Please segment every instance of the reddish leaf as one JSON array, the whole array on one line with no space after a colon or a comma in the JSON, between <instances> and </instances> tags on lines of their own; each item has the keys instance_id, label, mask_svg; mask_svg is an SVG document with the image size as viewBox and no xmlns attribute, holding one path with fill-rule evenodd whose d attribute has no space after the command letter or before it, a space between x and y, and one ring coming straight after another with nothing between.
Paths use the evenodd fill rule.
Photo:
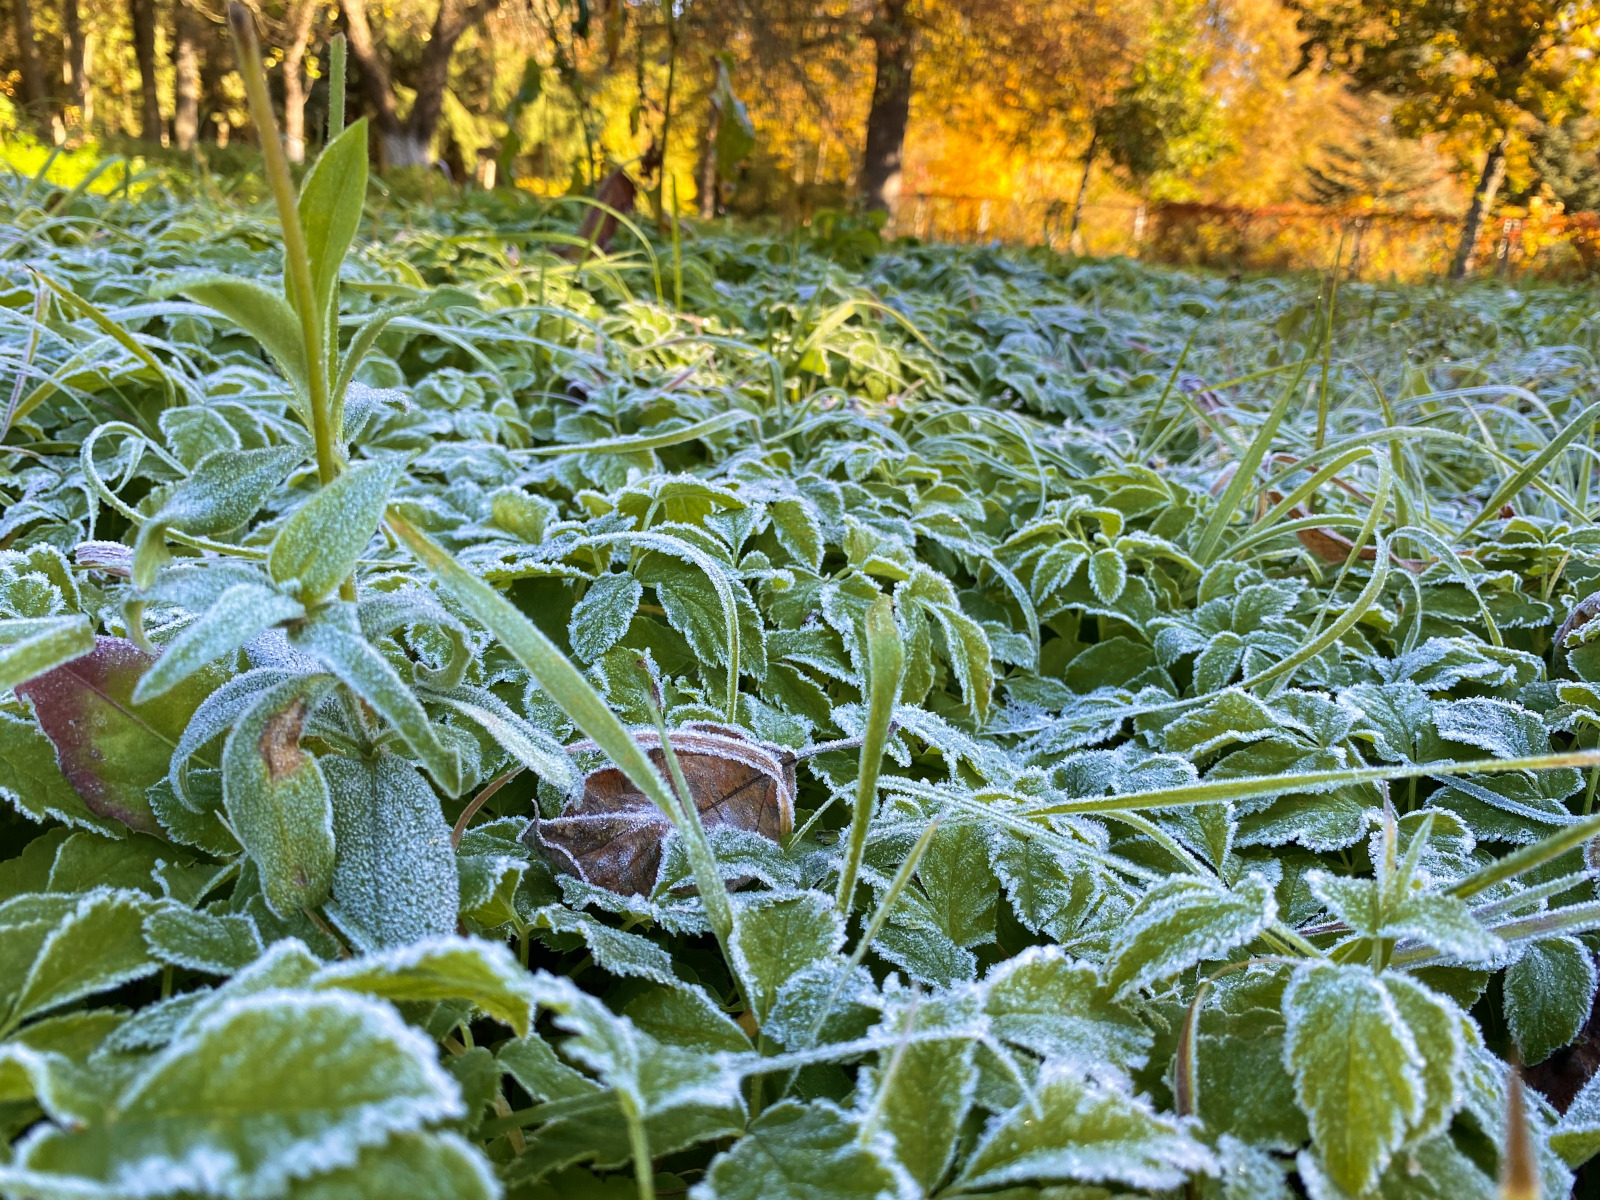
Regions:
<instances>
[{"instance_id":1,"label":"reddish leaf","mask_svg":"<svg viewBox=\"0 0 1600 1200\"><path fill-rule=\"evenodd\" d=\"M553 867L618 893L647 895L654 889L662 843L672 828L670 821L616 768L607 766L588 773L559 817L534 821L524 839L543 850ZM707 723L691 723L671 733L672 745L706 828L727 825L757 833L775 841L793 829L794 756L777 747L749 739L734 729ZM633 732L665 779L668 775L658 735L648 729ZM569 746L571 752L595 751L592 741Z\"/></svg>"},{"instance_id":2,"label":"reddish leaf","mask_svg":"<svg viewBox=\"0 0 1600 1200\"><path fill-rule=\"evenodd\" d=\"M143 832L163 833L145 796L146 789L167 776L171 753L198 704L222 681L216 671L202 671L164 695L138 706L130 698L140 678L155 660L128 640L97 636L93 651L19 686L15 692L31 701L39 725L53 744L61 771L92 812Z\"/></svg>"}]
</instances>

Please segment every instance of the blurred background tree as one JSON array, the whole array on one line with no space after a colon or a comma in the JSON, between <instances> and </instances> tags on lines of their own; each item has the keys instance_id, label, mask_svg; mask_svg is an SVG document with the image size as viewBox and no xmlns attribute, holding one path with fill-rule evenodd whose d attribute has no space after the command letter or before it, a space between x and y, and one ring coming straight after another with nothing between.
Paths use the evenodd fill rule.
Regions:
<instances>
[{"instance_id":1,"label":"blurred background tree","mask_svg":"<svg viewBox=\"0 0 1600 1200\"><path fill-rule=\"evenodd\" d=\"M1538 196L1571 209L1600 206L1600 86L1596 79L1597 5L1556 0L378 0L253 0L291 159L315 146L326 119L329 38L343 32L351 50L350 105L373 118L380 168L442 171L460 186L591 193L621 169L658 222L672 211L806 218L825 209L894 209L904 233L922 202L1049 203L1074 234L1092 209L1124 221L1144 203L1176 200L1239 206L1310 203L1338 211L1429 209L1461 213L1456 266L1462 271L1495 202ZM8 137L160 155L160 149L225 159L230 141L249 136L218 0L0 0L0 88Z\"/></svg>"}]
</instances>

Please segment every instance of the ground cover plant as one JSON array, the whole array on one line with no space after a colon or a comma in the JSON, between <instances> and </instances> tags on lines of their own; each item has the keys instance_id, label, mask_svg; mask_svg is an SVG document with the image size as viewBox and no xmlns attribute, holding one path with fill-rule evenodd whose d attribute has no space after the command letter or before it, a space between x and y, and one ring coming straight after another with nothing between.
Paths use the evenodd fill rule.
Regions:
<instances>
[{"instance_id":1,"label":"ground cover plant","mask_svg":"<svg viewBox=\"0 0 1600 1200\"><path fill-rule=\"evenodd\" d=\"M0 565L0 789L8 803L0 878L0 1192L13 1197L905 1197L1562 1197L1600 1142L1600 1092L1574 1053L1596 990L1600 668L1600 541L1592 517L1597 333L1583 292L1344 288L895 243L841 217L787 238L704 231L653 238L624 219L604 254L571 206L534 209L496 197L419 207L367 178L366 128L354 124L299 183L268 153L269 204L8 182L0 331L7 376Z\"/></svg>"}]
</instances>

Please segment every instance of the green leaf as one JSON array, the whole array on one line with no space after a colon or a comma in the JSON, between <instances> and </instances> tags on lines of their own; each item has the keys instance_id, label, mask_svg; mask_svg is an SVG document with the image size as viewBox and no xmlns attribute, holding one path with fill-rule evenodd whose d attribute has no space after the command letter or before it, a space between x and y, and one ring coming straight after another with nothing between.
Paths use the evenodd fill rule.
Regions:
<instances>
[{"instance_id":1,"label":"green leaf","mask_svg":"<svg viewBox=\"0 0 1600 1200\"><path fill-rule=\"evenodd\" d=\"M532 1022L534 999L528 975L504 946L484 941L447 937L378 952L322 968L307 983L312 988L360 992L396 1002L462 1000L470 1002L481 1012L510 1026L520 1037L526 1037Z\"/></svg>"},{"instance_id":2,"label":"green leaf","mask_svg":"<svg viewBox=\"0 0 1600 1200\"><path fill-rule=\"evenodd\" d=\"M406 1026L390 1007L348 994L271 991L226 1000L211 1009L124 1086L101 1119L83 1129L40 1126L19 1146L12 1165L0 1168L0 1186L27 1191L42 1184L58 1195L150 1194L158 1180L161 1192L259 1196L282 1195L298 1180L359 1163L362 1151L436 1121L464 1115L455 1084L436 1063L434 1047L422 1034Z\"/></svg>"},{"instance_id":3,"label":"green leaf","mask_svg":"<svg viewBox=\"0 0 1600 1200\"><path fill-rule=\"evenodd\" d=\"M692 1200L812 1200L824 1196L841 1200L886 1200L903 1195L910 1184L894 1159L886 1137L862 1141L858 1124L834 1105L822 1101L806 1105L784 1101L765 1110L733 1148L716 1157L702 1182L692 1191Z\"/></svg>"},{"instance_id":4,"label":"green leaf","mask_svg":"<svg viewBox=\"0 0 1600 1200\"><path fill-rule=\"evenodd\" d=\"M1141 1020L1113 999L1108 988L1101 984L1092 965L1071 960L1058 946L1030 947L994 968L987 977L984 1008L995 1036L1052 1060L1075 1063L1086 1068L1107 1062L1127 1071L1143 1065L1154 1038Z\"/></svg>"},{"instance_id":5,"label":"green leaf","mask_svg":"<svg viewBox=\"0 0 1600 1200\"><path fill-rule=\"evenodd\" d=\"M459 883L450 826L444 820L438 798L413 765L391 754L383 753L370 763L332 755L321 761L331 795L334 837L338 850L327 913L356 948L367 951L403 946L432 937L446 937L456 930L459 901Z\"/></svg>"},{"instance_id":6,"label":"green leaf","mask_svg":"<svg viewBox=\"0 0 1600 1200\"><path fill-rule=\"evenodd\" d=\"M820 570L825 545L823 532L814 512L814 507L802 499L779 499L770 503L767 510L772 520L774 533L780 545L798 564L812 571Z\"/></svg>"},{"instance_id":7,"label":"green leaf","mask_svg":"<svg viewBox=\"0 0 1600 1200\"><path fill-rule=\"evenodd\" d=\"M223 449L214 451L199 462L188 476L171 491L155 514L142 525L134 546L132 580L139 589L148 589L154 583L157 570L168 558L164 540L169 530L202 536L222 534L246 524L305 454L299 447L284 446L245 450Z\"/></svg>"},{"instance_id":8,"label":"green leaf","mask_svg":"<svg viewBox=\"0 0 1600 1200\"><path fill-rule=\"evenodd\" d=\"M325 605L314 617L289 632L289 645L320 660L336 677L375 709L398 732L405 744L449 795L458 794L462 784L459 751L441 741L434 725L416 695L382 653L372 646L361 633L351 604Z\"/></svg>"},{"instance_id":9,"label":"green leaf","mask_svg":"<svg viewBox=\"0 0 1600 1200\"><path fill-rule=\"evenodd\" d=\"M1586 1162L1600 1152L1600 1075L1595 1075L1584 1085L1550 1134L1550 1147L1567 1165L1575 1168Z\"/></svg>"},{"instance_id":10,"label":"green leaf","mask_svg":"<svg viewBox=\"0 0 1600 1200\"><path fill-rule=\"evenodd\" d=\"M295 312L282 296L254 280L219 274L204 274L196 276L181 276L152 290L155 296L180 294L215 310L230 320L266 350L292 385L303 407L309 389L307 355L301 324Z\"/></svg>"},{"instance_id":11,"label":"green leaf","mask_svg":"<svg viewBox=\"0 0 1600 1200\"><path fill-rule=\"evenodd\" d=\"M1420 1114L1412 1123L1408 1138L1414 1141L1445 1131L1461 1101L1469 1038L1476 1040L1476 1031L1465 1014L1454 1003L1407 976L1388 971L1381 979L1412 1037L1416 1050L1424 1098Z\"/></svg>"},{"instance_id":12,"label":"green leaf","mask_svg":"<svg viewBox=\"0 0 1600 1200\"><path fill-rule=\"evenodd\" d=\"M893 1140L895 1156L924 1192L931 1191L947 1172L957 1147L957 1140L974 1095L976 1080L974 1059L977 1043L972 1035L976 1013L968 995L944 1000L937 998L900 1004L875 1032L878 1037L909 1039L879 1057L879 1067L864 1069L857 1079L858 1103ZM954 1036L942 1039L925 1036L948 1027Z\"/></svg>"},{"instance_id":13,"label":"green leaf","mask_svg":"<svg viewBox=\"0 0 1600 1200\"><path fill-rule=\"evenodd\" d=\"M265 628L305 616L304 606L288 596L262 585L238 584L228 587L198 620L182 630L141 678L132 696L139 704L161 696L215 660L236 652Z\"/></svg>"},{"instance_id":14,"label":"green leaf","mask_svg":"<svg viewBox=\"0 0 1600 1200\"><path fill-rule=\"evenodd\" d=\"M583 939L595 961L601 968L615 975L640 978L667 985L678 983L671 956L648 938L608 926L589 914L575 912L558 905L548 905L534 914L533 924L559 934L575 934Z\"/></svg>"},{"instance_id":15,"label":"green leaf","mask_svg":"<svg viewBox=\"0 0 1600 1200\"><path fill-rule=\"evenodd\" d=\"M311 269L314 311L319 322L323 323L325 344L332 346L335 341L327 335L335 328L340 267L359 226L366 194L367 176L367 123L364 118L353 123L324 148L302 182L297 207Z\"/></svg>"},{"instance_id":16,"label":"green leaf","mask_svg":"<svg viewBox=\"0 0 1600 1200\"><path fill-rule=\"evenodd\" d=\"M380 1147L365 1148L354 1165L295 1184L287 1194L287 1200L393 1200L402 1196L409 1200L499 1200L501 1189L489 1162L477 1148L453 1133L406 1133L394 1137Z\"/></svg>"},{"instance_id":17,"label":"green leaf","mask_svg":"<svg viewBox=\"0 0 1600 1200\"><path fill-rule=\"evenodd\" d=\"M1231 890L1218 883L1192 876L1176 876L1146 892L1119 927L1104 969L1108 988L1122 996L1150 985L1196 963L1217 958L1253 940L1276 919L1277 907L1271 883L1258 874L1248 875Z\"/></svg>"},{"instance_id":18,"label":"green leaf","mask_svg":"<svg viewBox=\"0 0 1600 1200\"><path fill-rule=\"evenodd\" d=\"M158 904L143 893L102 889L71 899L71 906L47 933L27 967L3 1025L8 1030L32 1016L156 972L160 965L146 950L142 934L143 920Z\"/></svg>"},{"instance_id":19,"label":"green leaf","mask_svg":"<svg viewBox=\"0 0 1600 1200\"><path fill-rule=\"evenodd\" d=\"M315 493L291 515L274 540L267 564L273 581L308 606L333 593L352 571L376 532L390 494L406 467L406 457L397 455L353 465Z\"/></svg>"},{"instance_id":20,"label":"green leaf","mask_svg":"<svg viewBox=\"0 0 1600 1200\"><path fill-rule=\"evenodd\" d=\"M153 660L130 641L99 636L92 651L21 686L16 693L32 702L39 725L55 747L59 769L92 813L140 831L159 834L160 830L145 791L168 774L171 754L192 714L218 681L212 673L198 673L151 702L136 704L132 695Z\"/></svg>"},{"instance_id":21,"label":"green leaf","mask_svg":"<svg viewBox=\"0 0 1600 1200\"><path fill-rule=\"evenodd\" d=\"M1190 1174L1215 1172L1214 1158L1177 1118L1157 1114L1148 1104L1121 1087L1085 1077L1073 1068L1046 1064L1032 1097L990 1123L956 1178L962 1189L980 1189L1027 1182L1115 1182L1142 1189L1158 1190L1178 1187Z\"/></svg>"},{"instance_id":22,"label":"green leaf","mask_svg":"<svg viewBox=\"0 0 1600 1200\"><path fill-rule=\"evenodd\" d=\"M4 692L92 650L94 645L93 626L85 616L69 616L0 620L0 692Z\"/></svg>"},{"instance_id":23,"label":"green leaf","mask_svg":"<svg viewBox=\"0 0 1600 1200\"><path fill-rule=\"evenodd\" d=\"M316 758L298 744L307 718L329 686L326 676L292 678L263 692L239 720L225 742L222 760L223 800L230 827L260 871L263 895L271 910L281 917L320 905L328 896L335 866L333 815L328 785Z\"/></svg>"},{"instance_id":24,"label":"green leaf","mask_svg":"<svg viewBox=\"0 0 1600 1200\"><path fill-rule=\"evenodd\" d=\"M836 953L844 942L843 923L832 901L821 893L809 892L798 897L745 904L737 911L730 946L732 960L759 1024L770 1013L780 988L791 976L812 963Z\"/></svg>"},{"instance_id":25,"label":"green leaf","mask_svg":"<svg viewBox=\"0 0 1600 1200\"><path fill-rule=\"evenodd\" d=\"M150 953L159 960L192 970L217 975L229 975L258 958L264 948L255 924L247 915L198 912L172 904L152 913L144 921L143 936Z\"/></svg>"},{"instance_id":26,"label":"green leaf","mask_svg":"<svg viewBox=\"0 0 1600 1200\"><path fill-rule=\"evenodd\" d=\"M574 607L568 626L569 641L577 658L584 662L593 662L619 641L627 631L643 594L642 585L629 574L603 574L590 584L583 597Z\"/></svg>"},{"instance_id":27,"label":"green leaf","mask_svg":"<svg viewBox=\"0 0 1600 1200\"><path fill-rule=\"evenodd\" d=\"M999 883L989 864L988 840L983 830L973 823L939 827L918 864L917 876L927 900L927 911L933 915L941 931L955 944L965 948L994 942Z\"/></svg>"},{"instance_id":28,"label":"green leaf","mask_svg":"<svg viewBox=\"0 0 1600 1200\"><path fill-rule=\"evenodd\" d=\"M1390 993L1368 968L1310 962L1297 969L1284 995L1283 1008L1287 1025L1284 1055L1295 1080L1297 1101L1310 1122L1316 1159L1330 1180L1350 1194L1359 1195L1375 1184L1409 1129L1423 1114L1427 1091L1417 1046Z\"/></svg>"},{"instance_id":29,"label":"green leaf","mask_svg":"<svg viewBox=\"0 0 1600 1200\"><path fill-rule=\"evenodd\" d=\"M1088 560L1088 576L1094 593L1106 604L1113 604L1121 595L1126 585L1127 577L1126 565L1121 555L1113 549L1102 549L1093 553Z\"/></svg>"},{"instance_id":30,"label":"green leaf","mask_svg":"<svg viewBox=\"0 0 1600 1200\"><path fill-rule=\"evenodd\" d=\"M1584 944L1573 937L1558 937L1532 942L1505 973L1503 994L1506 1023L1526 1065L1535 1065L1577 1038L1589 1016L1596 991L1597 975L1592 954Z\"/></svg>"}]
</instances>

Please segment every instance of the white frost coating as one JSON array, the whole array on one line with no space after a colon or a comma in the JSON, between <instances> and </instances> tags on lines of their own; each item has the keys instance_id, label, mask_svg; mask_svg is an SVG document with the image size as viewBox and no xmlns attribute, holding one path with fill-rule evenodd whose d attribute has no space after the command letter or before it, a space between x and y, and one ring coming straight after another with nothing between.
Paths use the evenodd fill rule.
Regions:
<instances>
[{"instance_id":1,"label":"white frost coating","mask_svg":"<svg viewBox=\"0 0 1600 1200\"><path fill-rule=\"evenodd\" d=\"M188 1188L226 1195L235 1200L263 1200L281 1194L291 1182L355 1162L362 1147L379 1144L391 1134L465 1114L457 1085L436 1063L433 1043L403 1022L391 1007L348 994L268 991L223 1003L160 1055L125 1090L111 1110L114 1119L144 1123L163 1134L170 1147L168 1154L108 1164L108 1179L116 1190L133 1195L161 1195ZM237 1114L219 1129L218 1110Z\"/></svg>"},{"instance_id":2,"label":"white frost coating","mask_svg":"<svg viewBox=\"0 0 1600 1200\"><path fill-rule=\"evenodd\" d=\"M1077 961L1055 946L1036 946L992 967L984 981L985 1009L996 1037L1057 1061L1070 1062L1087 1071L1108 1064L1126 1070L1144 1066L1154 1037L1144 1022L1111 999L1091 964Z\"/></svg>"},{"instance_id":3,"label":"white frost coating","mask_svg":"<svg viewBox=\"0 0 1600 1200\"><path fill-rule=\"evenodd\" d=\"M569 639L575 655L584 662L592 662L612 647L625 634L643 595L642 585L630 574L611 573L602 575L592 582L581 600L574 606L568 625Z\"/></svg>"},{"instance_id":4,"label":"white frost coating","mask_svg":"<svg viewBox=\"0 0 1600 1200\"><path fill-rule=\"evenodd\" d=\"M1032 1181L1114 1182L1145 1189L1175 1188L1194 1174L1217 1174L1216 1156L1193 1136L1198 1125L1190 1119L1158 1114L1146 1101L1107 1081L1086 1079L1075 1067L1047 1063L1041 1071L1034 1098L991 1120L967 1160L958 1181L967 1188L983 1188Z\"/></svg>"},{"instance_id":5,"label":"white frost coating","mask_svg":"<svg viewBox=\"0 0 1600 1200\"><path fill-rule=\"evenodd\" d=\"M459 886L450 828L444 821L437 797L411 763L386 753L370 765L331 755L321 760L332 793L335 834L338 853L328 914L362 950L377 950L410 943L431 936L449 936L456 928Z\"/></svg>"},{"instance_id":6,"label":"white frost coating","mask_svg":"<svg viewBox=\"0 0 1600 1200\"><path fill-rule=\"evenodd\" d=\"M1252 940L1276 920L1277 907L1273 889L1265 877L1252 872L1230 890L1219 883L1192 876L1176 876L1150 890L1132 910L1116 936L1104 968L1107 984L1118 994L1129 994L1190 966L1224 954Z\"/></svg>"},{"instance_id":7,"label":"white frost coating","mask_svg":"<svg viewBox=\"0 0 1600 1200\"><path fill-rule=\"evenodd\" d=\"M1548 732L1538 715L1510 702L1495 699L1472 698L1439 705L1434 711L1434 723L1441 737L1489 751L1496 758L1517 758L1549 752Z\"/></svg>"},{"instance_id":8,"label":"white frost coating","mask_svg":"<svg viewBox=\"0 0 1600 1200\"><path fill-rule=\"evenodd\" d=\"M672 969L672 958L660 946L640 935L610 927L586 913L577 913L558 905L548 905L534 913L534 922L558 933L576 934L582 937L598 964L613 975L637 977L674 987L679 981Z\"/></svg>"},{"instance_id":9,"label":"white frost coating","mask_svg":"<svg viewBox=\"0 0 1600 1200\"><path fill-rule=\"evenodd\" d=\"M527 973L503 944L451 936L434 938L322 967L306 983L312 989L339 988L369 993L393 999L440 1000L450 998L469 999L491 1015L516 1027L519 1036L525 1034L538 998Z\"/></svg>"}]
</instances>

